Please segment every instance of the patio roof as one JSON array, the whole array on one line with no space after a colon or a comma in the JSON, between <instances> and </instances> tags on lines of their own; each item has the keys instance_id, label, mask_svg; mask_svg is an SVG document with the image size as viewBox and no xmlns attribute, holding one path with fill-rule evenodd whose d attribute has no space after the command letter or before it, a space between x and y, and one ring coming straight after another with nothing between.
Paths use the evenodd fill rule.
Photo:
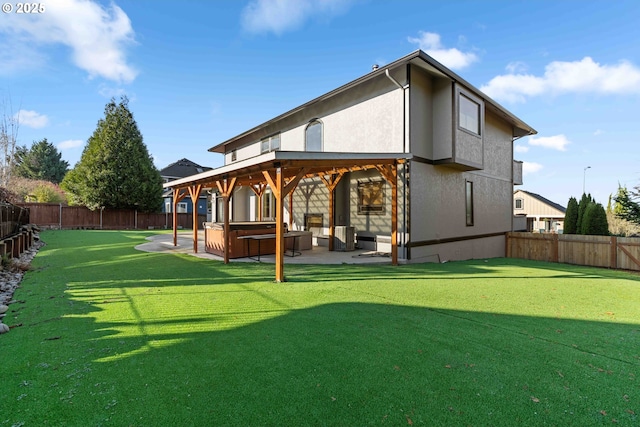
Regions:
<instances>
[{"instance_id":1,"label":"patio roof","mask_svg":"<svg viewBox=\"0 0 640 427\"><path fill-rule=\"evenodd\" d=\"M235 185L252 185L266 182L262 171L280 168L285 169L285 178L290 178L297 175L296 168L307 168L306 176L315 176L322 174L326 175L373 168L377 165L388 165L397 162L402 163L412 158L412 154L402 153L360 153L326 152L274 151L217 168L198 174L164 183L162 187L179 189L199 184L206 188L216 188L216 181L234 178L238 179Z\"/></svg>"},{"instance_id":2,"label":"patio roof","mask_svg":"<svg viewBox=\"0 0 640 427\"><path fill-rule=\"evenodd\" d=\"M276 282L284 281L284 198L295 189L301 179L311 177L319 177L329 189L329 250L333 249L334 220L333 216L334 198L334 190L346 172L370 169L376 169L389 184L392 191L391 204L391 242L392 246L391 257L392 264L397 264L397 166L412 158L412 154L402 153L361 153L297 152L273 151L192 176L164 183L164 188L173 188L173 223L174 245L177 245L177 203L189 194L195 204L203 188L217 188L224 201L224 235L229 236L229 200L237 186L249 186L257 195L261 195L267 184L276 198ZM197 252L197 215L194 209L193 230L194 252ZM225 263L229 262L228 244L225 244Z\"/></svg>"}]
</instances>

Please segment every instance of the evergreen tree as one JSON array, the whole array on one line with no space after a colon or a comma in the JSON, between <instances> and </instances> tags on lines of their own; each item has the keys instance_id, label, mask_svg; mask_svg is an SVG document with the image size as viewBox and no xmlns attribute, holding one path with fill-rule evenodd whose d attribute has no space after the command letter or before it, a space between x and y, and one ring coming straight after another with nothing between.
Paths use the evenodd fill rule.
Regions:
<instances>
[{"instance_id":1,"label":"evergreen tree","mask_svg":"<svg viewBox=\"0 0 640 427\"><path fill-rule=\"evenodd\" d=\"M578 205L578 214L576 224L576 234L582 234L582 224L585 211L589 204L593 201L590 195L583 193L582 197Z\"/></svg>"},{"instance_id":2,"label":"evergreen tree","mask_svg":"<svg viewBox=\"0 0 640 427\"><path fill-rule=\"evenodd\" d=\"M617 194L614 198L615 204L613 211L619 217L625 220L638 224L640 224L640 203L633 201L632 196L626 187L619 186ZM637 196L638 192L633 194Z\"/></svg>"},{"instance_id":3,"label":"evergreen tree","mask_svg":"<svg viewBox=\"0 0 640 427\"><path fill-rule=\"evenodd\" d=\"M62 160L62 155L53 144L49 143L46 138L33 143L30 149L25 146L17 147L15 157L15 175L30 179L48 181L57 184L61 182L68 170L70 164L66 161Z\"/></svg>"},{"instance_id":4,"label":"evergreen tree","mask_svg":"<svg viewBox=\"0 0 640 427\"><path fill-rule=\"evenodd\" d=\"M105 117L99 120L96 129L85 147L80 161L66 176L62 183L71 203L84 205L93 210L102 207L120 209L136 209L148 212L158 211L162 203L162 182L159 172L155 167L132 114L128 107L128 99L123 96L117 105L113 98L105 107Z\"/></svg>"},{"instance_id":5,"label":"evergreen tree","mask_svg":"<svg viewBox=\"0 0 640 427\"><path fill-rule=\"evenodd\" d=\"M567 208L565 213L564 228L563 234L577 234L578 205L577 198L571 197L568 202Z\"/></svg>"},{"instance_id":6,"label":"evergreen tree","mask_svg":"<svg viewBox=\"0 0 640 427\"><path fill-rule=\"evenodd\" d=\"M581 234L588 235L609 235L608 223L604 207L599 203L591 202L586 208L583 219Z\"/></svg>"}]
</instances>

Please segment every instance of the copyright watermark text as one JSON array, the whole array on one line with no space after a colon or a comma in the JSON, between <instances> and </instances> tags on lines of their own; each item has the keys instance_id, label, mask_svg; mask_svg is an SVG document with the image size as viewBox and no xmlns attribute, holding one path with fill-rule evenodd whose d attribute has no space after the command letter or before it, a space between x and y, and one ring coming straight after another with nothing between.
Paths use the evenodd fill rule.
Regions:
<instances>
[{"instance_id":1,"label":"copyright watermark text","mask_svg":"<svg viewBox=\"0 0 640 427\"><path fill-rule=\"evenodd\" d=\"M6 14L12 13L21 14L38 14L45 13L46 9L44 3L16 3L4 2L1 7L2 12Z\"/></svg>"}]
</instances>

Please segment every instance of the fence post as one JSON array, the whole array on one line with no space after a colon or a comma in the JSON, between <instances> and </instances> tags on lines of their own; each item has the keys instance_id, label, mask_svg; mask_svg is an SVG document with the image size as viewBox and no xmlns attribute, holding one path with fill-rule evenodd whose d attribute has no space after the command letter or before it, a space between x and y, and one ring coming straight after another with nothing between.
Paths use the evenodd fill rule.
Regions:
<instances>
[{"instance_id":1,"label":"fence post","mask_svg":"<svg viewBox=\"0 0 640 427\"><path fill-rule=\"evenodd\" d=\"M59 206L59 229L62 230L62 203L60 203Z\"/></svg>"},{"instance_id":2,"label":"fence post","mask_svg":"<svg viewBox=\"0 0 640 427\"><path fill-rule=\"evenodd\" d=\"M617 237L613 235L610 239L610 268L617 269L618 265L617 256Z\"/></svg>"},{"instance_id":3,"label":"fence post","mask_svg":"<svg viewBox=\"0 0 640 427\"><path fill-rule=\"evenodd\" d=\"M559 235L557 234L552 234L552 262L557 263L559 262Z\"/></svg>"}]
</instances>

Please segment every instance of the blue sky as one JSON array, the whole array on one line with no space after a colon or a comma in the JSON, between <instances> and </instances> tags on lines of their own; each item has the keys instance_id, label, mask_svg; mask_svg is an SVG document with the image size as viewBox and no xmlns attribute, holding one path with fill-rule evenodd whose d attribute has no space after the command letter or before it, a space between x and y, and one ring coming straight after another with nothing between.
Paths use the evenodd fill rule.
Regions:
<instances>
[{"instance_id":1,"label":"blue sky","mask_svg":"<svg viewBox=\"0 0 640 427\"><path fill-rule=\"evenodd\" d=\"M11 100L13 113L20 111L19 144L30 146L33 141L45 138L54 143L73 167L111 97L125 94L158 169L184 157L206 166L220 167L223 157L206 149L369 72L373 63L383 65L420 48L485 92L538 131L538 135L517 140L515 158L524 161L525 183L517 188L535 192L565 206L570 196L580 197L583 186L603 205L620 183L630 188L640 183L639 117L640 83L640 3L636 1L454 1L450 2L337 0L164 1L131 1L47 0L40 14L18 14L14 11L0 14L0 99Z\"/></svg>"}]
</instances>

